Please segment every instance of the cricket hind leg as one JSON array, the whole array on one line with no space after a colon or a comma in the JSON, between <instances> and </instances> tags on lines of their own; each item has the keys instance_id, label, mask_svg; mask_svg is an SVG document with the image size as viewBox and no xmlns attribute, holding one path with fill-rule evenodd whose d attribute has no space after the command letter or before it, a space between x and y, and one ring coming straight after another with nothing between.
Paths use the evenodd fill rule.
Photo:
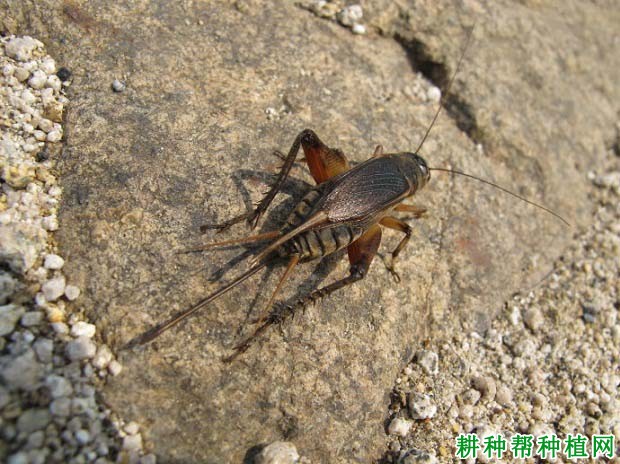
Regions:
<instances>
[{"instance_id":1,"label":"cricket hind leg","mask_svg":"<svg viewBox=\"0 0 620 464\"><path fill-rule=\"evenodd\" d=\"M301 148L303 148L304 154L314 180L318 183L322 182L349 169L349 164L341 150L328 148L311 129L306 129L297 135L287 155L284 159L284 163L276 181L254 210L235 217L220 224L206 224L200 230L217 229L221 231L247 219L252 229L256 227L258 222L282 187L290 172Z\"/></svg>"},{"instance_id":2,"label":"cricket hind leg","mask_svg":"<svg viewBox=\"0 0 620 464\"><path fill-rule=\"evenodd\" d=\"M368 229L365 233L348 247L348 252L350 264L350 272L348 276L331 284L318 289L299 299L291 305L279 305L255 330L250 336L234 347L233 352L230 356L224 359L225 362L230 362L248 349L257 338L271 326L281 322L288 317L293 317L297 310L304 309L307 305L327 296L336 291L363 279L366 275L372 261L377 253L381 239L381 228L375 224Z\"/></svg>"}]
</instances>

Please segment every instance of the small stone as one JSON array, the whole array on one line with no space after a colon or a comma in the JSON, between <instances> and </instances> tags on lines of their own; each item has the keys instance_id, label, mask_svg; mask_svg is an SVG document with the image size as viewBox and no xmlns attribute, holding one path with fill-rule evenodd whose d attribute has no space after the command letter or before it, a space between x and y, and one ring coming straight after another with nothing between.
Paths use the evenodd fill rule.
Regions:
<instances>
[{"instance_id":1,"label":"small stone","mask_svg":"<svg viewBox=\"0 0 620 464\"><path fill-rule=\"evenodd\" d=\"M497 388L496 387L496 383L492 377L478 376L472 377L472 387L477 390L481 394L484 401L493 401L495 397Z\"/></svg>"},{"instance_id":2,"label":"small stone","mask_svg":"<svg viewBox=\"0 0 620 464\"><path fill-rule=\"evenodd\" d=\"M5 385L12 389L21 389L27 391L34 391L39 387L43 372L43 367L35 358L34 350L29 348L24 353L9 360L9 361L0 372L0 378L3 378Z\"/></svg>"},{"instance_id":3,"label":"small stone","mask_svg":"<svg viewBox=\"0 0 620 464\"><path fill-rule=\"evenodd\" d=\"M38 142L43 142L46 140L47 136L47 134L43 131L38 129L34 131L33 134L35 138Z\"/></svg>"},{"instance_id":4,"label":"small stone","mask_svg":"<svg viewBox=\"0 0 620 464\"><path fill-rule=\"evenodd\" d=\"M81 429L75 433L75 437L77 441L80 445L85 445L89 442L91 438L89 432L85 430Z\"/></svg>"},{"instance_id":5,"label":"small stone","mask_svg":"<svg viewBox=\"0 0 620 464\"><path fill-rule=\"evenodd\" d=\"M539 308L534 307L528 309L525 313L523 317L524 322L527 327L534 332L538 330L542 326L544 321L543 316Z\"/></svg>"},{"instance_id":6,"label":"small stone","mask_svg":"<svg viewBox=\"0 0 620 464\"><path fill-rule=\"evenodd\" d=\"M44 429L49 423L51 419L50 413L48 409L38 408L28 409L21 414L17 421L17 430L21 433L29 434L35 431Z\"/></svg>"},{"instance_id":7,"label":"small stone","mask_svg":"<svg viewBox=\"0 0 620 464\"><path fill-rule=\"evenodd\" d=\"M43 319L43 313L39 311L31 311L25 313L22 317L20 322L22 326L27 327L32 327L40 325Z\"/></svg>"},{"instance_id":8,"label":"small stone","mask_svg":"<svg viewBox=\"0 0 620 464\"><path fill-rule=\"evenodd\" d=\"M133 421L124 426L124 430L127 434L132 435L136 435L139 431L139 426L140 425Z\"/></svg>"},{"instance_id":9,"label":"small stone","mask_svg":"<svg viewBox=\"0 0 620 464\"><path fill-rule=\"evenodd\" d=\"M56 71L56 64L53 58L47 58L43 60L42 61L39 66L39 69L49 75L54 74Z\"/></svg>"},{"instance_id":10,"label":"small stone","mask_svg":"<svg viewBox=\"0 0 620 464\"><path fill-rule=\"evenodd\" d=\"M61 67L56 74L57 74L58 78L63 82L65 82L69 80L72 74L70 70L65 67Z\"/></svg>"},{"instance_id":11,"label":"small stone","mask_svg":"<svg viewBox=\"0 0 620 464\"><path fill-rule=\"evenodd\" d=\"M142 438L140 434L134 435L128 435L123 438L122 449L128 451L140 451L142 448Z\"/></svg>"},{"instance_id":12,"label":"small stone","mask_svg":"<svg viewBox=\"0 0 620 464\"><path fill-rule=\"evenodd\" d=\"M414 422L404 419L400 418L394 418L390 423L388 430L389 435L396 435L401 437L405 437L409 432Z\"/></svg>"},{"instance_id":13,"label":"small stone","mask_svg":"<svg viewBox=\"0 0 620 464\"><path fill-rule=\"evenodd\" d=\"M5 54L18 61L26 62L33 58L32 52L42 45L39 41L28 36L23 37L15 37L10 39L5 45Z\"/></svg>"},{"instance_id":14,"label":"small stone","mask_svg":"<svg viewBox=\"0 0 620 464\"><path fill-rule=\"evenodd\" d=\"M45 269L58 270L62 268L64 264L64 259L58 255L56 254L48 254L45 259L44 264Z\"/></svg>"},{"instance_id":15,"label":"small stone","mask_svg":"<svg viewBox=\"0 0 620 464\"><path fill-rule=\"evenodd\" d=\"M47 79L47 77L44 72L40 71L35 71L32 76L28 81L28 85L32 88L36 90L40 90L41 89L45 86Z\"/></svg>"},{"instance_id":16,"label":"small stone","mask_svg":"<svg viewBox=\"0 0 620 464\"><path fill-rule=\"evenodd\" d=\"M17 323L20 318L25 313L25 309L23 307L12 304L0 306L0 336L5 336L13 332Z\"/></svg>"},{"instance_id":17,"label":"small stone","mask_svg":"<svg viewBox=\"0 0 620 464\"><path fill-rule=\"evenodd\" d=\"M437 406L433 403L432 399L429 395L418 393L413 393L409 395L408 404L410 414L413 419L418 420L430 419L437 413Z\"/></svg>"},{"instance_id":18,"label":"small stone","mask_svg":"<svg viewBox=\"0 0 620 464\"><path fill-rule=\"evenodd\" d=\"M112 361L113 355L111 351L107 345L101 345L98 349L96 354L92 361L92 365L97 369L105 369L110 363Z\"/></svg>"},{"instance_id":19,"label":"small stone","mask_svg":"<svg viewBox=\"0 0 620 464\"><path fill-rule=\"evenodd\" d=\"M65 296L69 301L73 301L77 299L78 298L80 294L80 290L77 286L71 285L67 285L65 289Z\"/></svg>"},{"instance_id":20,"label":"small stone","mask_svg":"<svg viewBox=\"0 0 620 464\"><path fill-rule=\"evenodd\" d=\"M66 397L62 397L52 401L50 405L50 411L53 416L62 417L68 417L71 413L71 400Z\"/></svg>"},{"instance_id":21,"label":"small stone","mask_svg":"<svg viewBox=\"0 0 620 464\"><path fill-rule=\"evenodd\" d=\"M122 81L118 80L114 80L112 83L112 89L113 91L118 93L123 92L126 88L126 84Z\"/></svg>"},{"instance_id":22,"label":"small stone","mask_svg":"<svg viewBox=\"0 0 620 464\"><path fill-rule=\"evenodd\" d=\"M427 91L427 99L433 102L439 102L441 99L441 91L438 87L432 86Z\"/></svg>"},{"instance_id":23,"label":"small stone","mask_svg":"<svg viewBox=\"0 0 620 464\"><path fill-rule=\"evenodd\" d=\"M45 433L41 430L33 432L28 438L27 445L28 448L33 449L39 448L43 446L45 438Z\"/></svg>"},{"instance_id":24,"label":"small stone","mask_svg":"<svg viewBox=\"0 0 620 464\"><path fill-rule=\"evenodd\" d=\"M512 404L512 393L509 388L501 384L497 389L496 395L495 397L495 401L502 406L507 407Z\"/></svg>"},{"instance_id":25,"label":"small stone","mask_svg":"<svg viewBox=\"0 0 620 464\"><path fill-rule=\"evenodd\" d=\"M50 324L55 333L61 335L70 333L69 332L69 327L64 322L58 321L50 321Z\"/></svg>"},{"instance_id":26,"label":"small stone","mask_svg":"<svg viewBox=\"0 0 620 464\"><path fill-rule=\"evenodd\" d=\"M45 132L46 133L48 133L54 129L54 123L50 120L46 118L41 118L39 121L38 125L39 129Z\"/></svg>"},{"instance_id":27,"label":"small stone","mask_svg":"<svg viewBox=\"0 0 620 464\"><path fill-rule=\"evenodd\" d=\"M119 375L122 370L122 366L117 360L113 360L108 364L108 369L109 373L113 376L115 376Z\"/></svg>"},{"instance_id":28,"label":"small stone","mask_svg":"<svg viewBox=\"0 0 620 464\"><path fill-rule=\"evenodd\" d=\"M51 75L47 77L45 85L49 88L50 88L56 91L60 91L62 84L59 78L55 75Z\"/></svg>"},{"instance_id":29,"label":"small stone","mask_svg":"<svg viewBox=\"0 0 620 464\"><path fill-rule=\"evenodd\" d=\"M47 281L43 284L41 289L44 295L46 300L49 302L55 301L63 295L65 291L66 283L64 276L60 276Z\"/></svg>"},{"instance_id":30,"label":"small stone","mask_svg":"<svg viewBox=\"0 0 620 464\"><path fill-rule=\"evenodd\" d=\"M45 383L49 390L50 394L53 398L57 398L69 396L73 394L73 388L71 382L65 378L58 375L51 375L46 378Z\"/></svg>"},{"instance_id":31,"label":"small stone","mask_svg":"<svg viewBox=\"0 0 620 464\"><path fill-rule=\"evenodd\" d=\"M81 336L67 343L65 352L68 358L72 361L78 361L91 358L96 354L96 346L94 342L89 338L85 336Z\"/></svg>"},{"instance_id":32,"label":"small stone","mask_svg":"<svg viewBox=\"0 0 620 464\"><path fill-rule=\"evenodd\" d=\"M466 391L461 395L461 399L464 404L475 405L479 400L481 396L481 394L478 390L472 389L470 389Z\"/></svg>"},{"instance_id":33,"label":"small stone","mask_svg":"<svg viewBox=\"0 0 620 464\"><path fill-rule=\"evenodd\" d=\"M438 373L438 356L435 352L427 350L421 350L416 353L416 361L428 375L434 375Z\"/></svg>"},{"instance_id":34,"label":"small stone","mask_svg":"<svg viewBox=\"0 0 620 464\"><path fill-rule=\"evenodd\" d=\"M96 331L95 325L83 321L79 321L74 324L71 329L71 335L75 337L84 337L91 338L95 335Z\"/></svg>"},{"instance_id":35,"label":"small stone","mask_svg":"<svg viewBox=\"0 0 620 464\"><path fill-rule=\"evenodd\" d=\"M437 464L438 461L435 455L427 452L415 449L402 452L396 464Z\"/></svg>"},{"instance_id":36,"label":"small stone","mask_svg":"<svg viewBox=\"0 0 620 464\"><path fill-rule=\"evenodd\" d=\"M360 4L354 4L345 7L340 10L337 15L337 19L342 25L350 27L357 23L362 19L363 15L363 10Z\"/></svg>"},{"instance_id":37,"label":"small stone","mask_svg":"<svg viewBox=\"0 0 620 464\"><path fill-rule=\"evenodd\" d=\"M42 218L41 223L44 229L48 231L54 231L58 229L59 225L58 226L58 221L55 215L49 215L51 216L46 216Z\"/></svg>"},{"instance_id":38,"label":"small stone","mask_svg":"<svg viewBox=\"0 0 620 464\"><path fill-rule=\"evenodd\" d=\"M365 35L367 31L366 26L362 24L357 23L353 25L352 30L353 33L359 35Z\"/></svg>"},{"instance_id":39,"label":"small stone","mask_svg":"<svg viewBox=\"0 0 620 464\"><path fill-rule=\"evenodd\" d=\"M62 139L62 135L61 131L57 130L53 130L48 133L47 137L47 141L52 143L60 141Z\"/></svg>"},{"instance_id":40,"label":"small stone","mask_svg":"<svg viewBox=\"0 0 620 464\"><path fill-rule=\"evenodd\" d=\"M294 464L299 461L300 457L294 444L290 442L281 441L277 441L268 445L264 448L261 451L255 458L255 464Z\"/></svg>"},{"instance_id":41,"label":"small stone","mask_svg":"<svg viewBox=\"0 0 620 464\"><path fill-rule=\"evenodd\" d=\"M25 69L20 67L15 69L14 75L18 82L22 82L26 81L29 77L30 76L30 72L29 71Z\"/></svg>"}]
</instances>

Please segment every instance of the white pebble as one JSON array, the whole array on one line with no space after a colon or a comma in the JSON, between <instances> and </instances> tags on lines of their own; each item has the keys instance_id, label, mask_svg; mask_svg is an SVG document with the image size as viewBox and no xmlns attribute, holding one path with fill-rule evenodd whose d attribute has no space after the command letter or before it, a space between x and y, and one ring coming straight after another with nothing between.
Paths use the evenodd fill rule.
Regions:
<instances>
[{"instance_id":1,"label":"white pebble","mask_svg":"<svg viewBox=\"0 0 620 464\"><path fill-rule=\"evenodd\" d=\"M69 329L67 325L63 322L53 322L49 325L51 325L55 333L60 335L67 334L69 333Z\"/></svg>"},{"instance_id":2,"label":"white pebble","mask_svg":"<svg viewBox=\"0 0 620 464\"><path fill-rule=\"evenodd\" d=\"M396 435L401 437L405 437L409 432L414 422L405 419L399 418L394 418L390 423L388 429L388 433L392 435Z\"/></svg>"},{"instance_id":3,"label":"white pebble","mask_svg":"<svg viewBox=\"0 0 620 464\"><path fill-rule=\"evenodd\" d=\"M72 361L77 361L94 357L96 353L96 345L89 337L81 336L67 343L66 348L66 354L68 358Z\"/></svg>"},{"instance_id":4,"label":"white pebble","mask_svg":"<svg viewBox=\"0 0 620 464\"><path fill-rule=\"evenodd\" d=\"M53 416L64 417L68 417L71 413L71 400L66 397L61 397L51 402L50 407L50 411Z\"/></svg>"},{"instance_id":5,"label":"white pebble","mask_svg":"<svg viewBox=\"0 0 620 464\"><path fill-rule=\"evenodd\" d=\"M35 130L33 133L34 136L37 141L42 142L46 140L47 136L47 135L44 131L40 130Z\"/></svg>"},{"instance_id":6,"label":"white pebble","mask_svg":"<svg viewBox=\"0 0 620 464\"><path fill-rule=\"evenodd\" d=\"M42 44L41 42L28 36L23 37L18 37L10 39L5 45L5 51L8 56L18 61L29 61L32 57L32 52Z\"/></svg>"},{"instance_id":7,"label":"white pebble","mask_svg":"<svg viewBox=\"0 0 620 464\"><path fill-rule=\"evenodd\" d=\"M113 360L109 363L108 368L108 370L112 376L116 376L119 375L122 370L122 366L117 360Z\"/></svg>"},{"instance_id":8,"label":"white pebble","mask_svg":"<svg viewBox=\"0 0 620 464\"><path fill-rule=\"evenodd\" d=\"M123 438L122 448L127 451L140 451L142 448L142 438L140 434L134 435L128 435Z\"/></svg>"},{"instance_id":9,"label":"white pebble","mask_svg":"<svg viewBox=\"0 0 620 464\"><path fill-rule=\"evenodd\" d=\"M124 427L124 431L128 434L130 435L134 435L138 433L139 431L139 426L136 422L132 421Z\"/></svg>"},{"instance_id":10,"label":"white pebble","mask_svg":"<svg viewBox=\"0 0 620 464\"><path fill-rule=\"evenodd\" d=\"M75 337L84 337L91 338L95 335L96 331L95 325L83 321L79 321L72 326L71 331L71 335Z\"/></svg>"},{"instance_id":11,"label":"white pebble","mask_svg":"<svg viewBox=\"0 0 620 464\"><path fill-rule=\"evenodd\" d=\"M33 347L36 355L40 362L45 363L49 363L52 361L53 349L53 340L46 338L39 338L34 342Z\"/></svg>"},{"instance_id":12,"label":"white pebble","mask_svg":"<svg viewBox=\"0 0 620 464\"><path fill-rule=\"evenodd\" d=\"M93 366L98 369L105 369L110 363L112 361L113 355L111 351L107 345L101 345L98 349L96 354L92 361Z\"/></svg>"},{"instance_id":13,"label":"white pebble","mask_svg":"<svg viewBox=\"0 0 620 464\"><path fill-rule=\"evenodd\" d=\"M50 375L45 379L45 383L49 390L50 394L54 399L62 397L69 396L73 393L73 388L69 380L65 378L58 375Z\"/></svg>"},{"instance_id":14,"label":"white pebble","mask_svg":"<svg viewBox=\"0 0 620 464\"><path fill-rule=\"evenodd\" d=\"M112 83L112 87L113 91L119 93L124 91L126 87L126 84L123 82L119 80L114 80Z\"/></svg>"},{"instance_id":15,"label":"white pebble","mask_svg":"<svg viewBox=\"0 0 620 464\"><path fill-rule=\"evenodd\" d=\"M434 375L438 373L438 356L435 352L428 350L421 350L416 353L416 361L428 375Z\"/></svg>"},{"instance_id":16,"label":"white pebble","mask_svg":"<svg viewBox=\"0 0 620 464\"><path fill-rule=\"evenodd\" d=\"M58 223L57 217L54 215L49 215L51 216L46 216L42 218L41 223L43 228L48 231L53 231L57 230L59 226Z\"/></svg>"},{"instance_id":17,"label":"white pebble","mask_svg":"<svg viewBox=\"0 0 620 464\"><path fill-rule=\"evenodd\" d=\"M56 254L50 254L46 256L44 263L44 267L48 269L57 270L62 268L64 264L64 259L58 255Z\"/></svg>"},{"instance_id":18,"label":"white pebble","mask_svg":"<svg viewBox=\"0 0 620 464\"><path fill-rule=\"evenodd\" d=\"M15 69L14 75L17 79L19 82L23 82L29 78L30 74L30 72L23 68L19 67Z\"/></svg>"},{"instance_id":19,"label":"white pebble","mask_svg":"<svg viewBox=\"0 0 620 464\"><path fill-rule=\"evenodd\" d=\"M354 4L345 7L337 13L337 18L340 23L345 26L351 26L361 20L363 16L363 10L360 4Z\"/></svg>"},{"instance_id":20,"label":"white pebble","mask_svg":"<svg viewBox=\"0 0 620 464\"><path fill-rule=\"evenodd\" d=\"M90 436L89 432L83 429L80 429L75 433L75 437L78 442L80 445L84 445L88 443L89 442L91 437Z\"/></svg>"},{"instance_id":21,"label":"white pebble","mask_svg":"<svg viewBox=\"0 0 620 464\"><path fill-rule=\"evenodd\" d=\"M15 326L17 322L21 317L24 313L24 309L20 306L9 304L10 305L0 306L0 336L4 336L9 334L14 331Z\"/></svg>"},{"instance_id":22,"label":"white pebble","mask_svg":"<svg viewBox=\"0 0 620 464\"><path fill-rule=\"evenodd\" d=\"M423 420L433 418L437 411L437 406L432 402L432 398L428 395L417 393L413 393L409 398L409 411L413 419L419 420Z\"/></svg>"},{"instance_id":23,"label":"white pebble","mask_svg":"<svg viewBox=\"0 0 620 464\"><path fill-rule=\"evenodd\" d=\"M64 276L60 276L47 281L43 284L41 289L46 300L46 301L51 302L56 300L64 294L66 285L66 281Z\"/></svg>"},{"instance_id":24,"label":"white pebble","mask_svg":"<svg viewBox=\"0 0 620 464\"><path fill-rule=\"evenodd\" d=\"M41 118L38 123L38 127L43 131L47 133L48 133L53 130L54 126L53 122L50 120L46 118Z\"/></svg>"},{"instance_id":25,"label":"white pebble","mask_svg":"<svg viewBox=\"0 0 620 464\"><path fill-rule=\"evenodd\" d=\"M527 310L523 316L523 320L526 326L531 330L535 332L543 325L544 321L542 313L538 307L532 307Z\"/></svg>"},{"instance_id":26,"label":"white pebble","mask_svg":"<svg viewBox=\"0 0 620 464\"><path fill-rule=\"evenodd\" d=\"M52 143L60 141L62 138L62 133L57 130L53 130L48 133L47 137L47 141Z\"/></svg>"},{"instance_id":27,"label":"white pebble","mask_svg":"<svg viewBox=\"0 0 620 464\"><path fill-rule=\"evenodd\" d=\"M362 35L366 34L367 30L366 31L366 26L362 24L357 23L353 25L352 30L353 33L358 35Z\"/></svg>"},{"instance_id":28,"label":"white pebble","mask_svg":"<svg viewBox=\"0 0 620 464\"><path fill-rule=\"evenodd\" d=\"M28 81L29 86L35 90L39 90L43 88L44 87L47 80L47 76L41 71L35 71L32 76Z\"/></svg>"},{"instance_id":29,"label":"white pebble","mask_svg":"<svg viewBox=\"0 0 620 464\"><path fill-rule=\"evenodd\" d=\"M39 68L40 69L44 72L49 75L56 73L56 65L54 59L50 58L46 58L40 63Z\"/></svg>"},{"instance_id":30,"label":"white pebble","mask_svg":"<svg viewBox=\"0 0 620 464\"><path fill-rule=\"evenodd\" d=\"M432 86L427 91L427 98L431 101L435 102L439 102L441 98L441 91L438 87Z\"/></svg>"},{"instance_id":31,"label":"white pebble","mask_svg":"<svg viewBox=\"0 0 620 464\"><path fill-rule=\"evenodd\" d=\"M66 298L70 301L74 301L75 300L79 297L80 293L80 289L77 287L73 285L67 285L65 289L65 294Z\"/></svg>"},{"instance_id":32,"label":"white pebble","mask_svg":"<svg viewBox=\"0 0 620 464\"><path fill-rule=\"evenodd\" d=\"M31 311L25 313L22 317L20 322L22 326L27 327L32 327L41 324L43 318L43 314L39 311Z\"/></svg>"},{"instance_id":33,"label":"white pebble","mask_svg":"<svg viewBox=\"0 0 620 464\"><path fill-rule=\"evenodd\" d=\"M293 443L281 441L276 441L265 447L255 458L255 464L294 464L298 462L300 457Z\"/></svg>"},{"instance_id":34,"label":"white pebble","mask_svg":"<svg viewBox=\"0 0 620 464\"><path fill-rule=\"evenodd\" d=\"M60 91L62 84L59 78L55 75L51 75L47 77L46 84L47 87L52 89L56 91Z\"/></svg>"}]
</instances>

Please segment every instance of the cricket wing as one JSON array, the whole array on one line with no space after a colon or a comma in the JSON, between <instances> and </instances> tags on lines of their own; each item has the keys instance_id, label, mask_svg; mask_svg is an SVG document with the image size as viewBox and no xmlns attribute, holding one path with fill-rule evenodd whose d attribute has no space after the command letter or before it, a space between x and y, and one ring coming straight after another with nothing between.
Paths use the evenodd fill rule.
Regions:
<instances>
[{"instance_id":1,"label":"cricket wing","mask_svg":"<svg viewBox=\"0 0 620 464\"><path fill-rule=\"evenodd\" d=\"M396 164L390 158L383 157L371 159L340 176L333 179L333 186L326 194L320 208L326 215L330 223L360 221L370 217L375 216L383 210L401 201L409 192L410 188L406 179Z\"/></svg>"}]
</instances>

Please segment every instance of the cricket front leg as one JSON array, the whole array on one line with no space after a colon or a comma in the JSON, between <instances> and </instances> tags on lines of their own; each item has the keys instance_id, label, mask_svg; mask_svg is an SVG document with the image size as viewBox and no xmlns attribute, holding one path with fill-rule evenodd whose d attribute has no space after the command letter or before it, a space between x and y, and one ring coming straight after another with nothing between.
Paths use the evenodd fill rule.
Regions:
<instances>
[{"instance_id":1,"label":"cricket front leg","mask_svg":"<svg viewBox=\"0 0 620 464\"><path fill-rule=\"evenodd\" d=\"M386 216L380 222L380 224L386 227L396 230L405 234L403 238L392 252L391 262L385 266L386 267L396 282L400 282L400 276L396 271L394 265L397 257L407 244L411 237L412 233L412 228L406 223L396 218L390 216ZM409 205L401 205L405 207Z\"/></svg>"}]
</instances>

